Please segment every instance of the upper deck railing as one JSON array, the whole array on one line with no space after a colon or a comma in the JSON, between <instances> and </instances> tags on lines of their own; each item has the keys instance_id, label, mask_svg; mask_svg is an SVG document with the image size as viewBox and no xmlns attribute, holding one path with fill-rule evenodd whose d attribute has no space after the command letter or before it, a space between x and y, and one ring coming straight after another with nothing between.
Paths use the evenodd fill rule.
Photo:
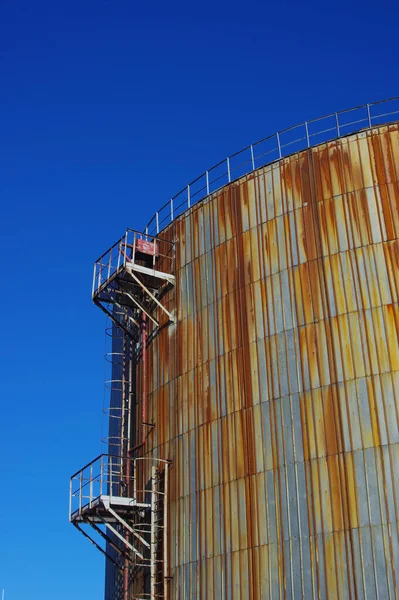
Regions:
<instances>
[{"instance_id":1,"label":"upper deck railing","mask_svg":"<svg viewBox=\"0 0 399 600\"><path fill-rule=\"evenodd\" d=\"M106 284L109 280L129 263L135 262L135 250L138 246L139 240L145 242L150 242L150 246L157 250L156 256L154 253L152 268L157 268L168 273L173 273L173 243L158 237L140 232L132 229L127 229L125 235L114 243L106 252L95 261L94 268L92 291L93 298Z\"/></svg>"},{"instance_id":2,"label":"upper deck railing","mask_svg":"<svg viewBox=\"0 0 399 600\"><path fill-rule=\"evenodd\" d=\"M151 219L146 228L146 233L153 236L157 234L177 217L193 205L225 185L257 169L294 153L319 144L328 141L357 132L363 129L392 122L399 118L399 97L392 98L356 107L314 119L278 132L268 137L264 138L229 156L208 170L190 183L160 208Z\"/></svg>"}]
</instances>

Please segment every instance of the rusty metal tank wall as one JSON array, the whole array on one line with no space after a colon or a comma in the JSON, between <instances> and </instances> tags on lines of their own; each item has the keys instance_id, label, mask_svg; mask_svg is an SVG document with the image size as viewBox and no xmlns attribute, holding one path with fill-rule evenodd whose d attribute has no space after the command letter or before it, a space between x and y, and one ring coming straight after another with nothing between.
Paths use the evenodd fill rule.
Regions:
<instances>
[{"instance_id":1,"label":"rusty metal tank wall","mask_svg":"<svg viewBox=\"0 0 399 600\"><path fill-rule=\"evenodd\" d=\"M169 598L174 599L222 599L339 598L398 598L399 435L398 430L399 377L399 239L399 127L394 124L365 131L301 152L259 170L221 189L171 224L162 235L176 241L176 286L167 299L167 307L175 312L178 322L162 329L148 347L148 381L150 420L157 424L147 440L146 453L173 460L169 493Z\"/></svg>"}]
</instances>

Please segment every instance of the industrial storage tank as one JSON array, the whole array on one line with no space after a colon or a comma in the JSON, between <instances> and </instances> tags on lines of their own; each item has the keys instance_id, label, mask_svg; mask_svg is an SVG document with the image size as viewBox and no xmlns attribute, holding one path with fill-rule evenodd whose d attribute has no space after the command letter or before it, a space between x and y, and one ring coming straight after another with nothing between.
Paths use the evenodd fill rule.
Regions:
<instances>
[{"instance_id":1,"label":"industrial storage tank","mask_svg":"<svg viewBox=\"0 0 399 600\"><path fill-rule=\"evenodd\" d=\"M299 149L296 131L286 142L277 134L274 154L259 161L252 145L246 150L250 163L240 178L233 177L234 156L226 161L227 183L212 193L208 171L197 187L205 197L195 204L192 185L185 192L185 203L176 217L176 203L168 206L169 216L162 225L163 212L158 213L142 237L162 258L153 269L170 260L166 273L174 273L158 296L153 290L152 316L136 324L136 337L126 323L150 304L138 299L141 305L124 320L113 317L131 343L126 360L130 367L130 405L121 410L121 435L126 474L135 458L166 461L167 489L163 483L162 547L157 548L163 571L162 586L157 588L155 569L148 573L124 556L125 578L117 576L117 566L108 569L108 598L232 599L319 598L398 598L399 433L398 428L399 394L399 124L388 117L373 120L367 105L366 123L338 122L332 139L318 143L309 123L304 124ZM108 287L107 306L126 307ZM127 236L115 248L127 257ZM120 522L116 531L133 539ZM141 475L144 488L151 477L149 473Z\"/></svg>"}]
</instances>

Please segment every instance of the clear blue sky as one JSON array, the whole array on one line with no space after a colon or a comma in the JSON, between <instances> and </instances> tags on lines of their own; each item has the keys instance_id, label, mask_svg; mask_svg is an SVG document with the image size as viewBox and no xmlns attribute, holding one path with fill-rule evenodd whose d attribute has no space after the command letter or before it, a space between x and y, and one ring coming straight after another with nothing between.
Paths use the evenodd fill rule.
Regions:
<instances>
[{"instance_id":1,"label":"clear blue sky","mask_svg":"<svg viewBox=\"0 0 399 600\"><path fill-rule=\"evenodd\" d=\"M146 3L123 0L2 0L0 7L0 84L1 318L0 521L0 588L6 588L6 600L97 600L103 596L103 558L68 522L68 476L99 453L103 391L104 315L90 303L92 263L128 226L141 229L156 209L194 177L226 155L278 129L332 111L399 94L397 28L399 13L398 2L331 2L323 10L320 2L254 2Z\"/></svg>"}]
</instances>

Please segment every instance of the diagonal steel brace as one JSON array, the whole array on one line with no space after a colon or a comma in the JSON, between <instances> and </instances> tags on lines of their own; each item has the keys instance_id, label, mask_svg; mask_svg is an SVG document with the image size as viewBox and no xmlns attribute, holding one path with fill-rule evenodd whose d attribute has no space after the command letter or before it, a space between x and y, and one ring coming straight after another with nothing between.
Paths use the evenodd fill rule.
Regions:
<instances>
[{"instance_id":1,"label":"diagonal steel brace","mask_svg":"<svg viewBox=\"0 0 399 600\"><path fill-rule=\"evenodd\" d=\"M122 524L122 526L129 530L137 539L147 547L150 548L150 544L141 536L123 519L110 507L108 503L104 503L104 504L109 512Z\"/></svg>"},{"instance_id":2,"label":"diagonal steel brace","mask_svg":"<svg viewBox=\"0 0 399 600\"><path fill-rule=\"evenodd\" d=\"M133 271L129 269L130 270L126 269L127 273L137 282L148 295L165 313L169 318L170 321L174 322L176 320L173 316L162 304L150 291L133 272Z\"/></svg>"}]
</instances>

